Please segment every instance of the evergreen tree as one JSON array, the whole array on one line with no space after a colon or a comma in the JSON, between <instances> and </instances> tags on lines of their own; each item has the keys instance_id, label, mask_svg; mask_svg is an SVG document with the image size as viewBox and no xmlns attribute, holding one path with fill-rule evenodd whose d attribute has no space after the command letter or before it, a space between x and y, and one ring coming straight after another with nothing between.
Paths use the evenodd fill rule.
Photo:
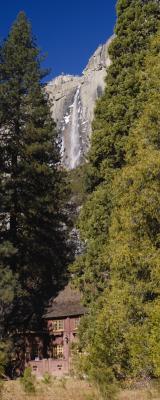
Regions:
<instances>
[{"instance_id":1,"label":"evergreen tree","mask_svg":"<svg viewBox=\"0 0 160 400\"><path fill-rule=\"evenodd\" d=\"M160 112L159 108L160 96L159 90L160 84L160 36L158 32L153 40L145 62L145 68L142 75L142 91L147 92L148 98L143 111L135 126L129 133L126 158L126 164L120 171L116 173L112 182L112 197L114 201L110 219L110 226L103 256L106 260L106 265L110 266L106 287L96 302L91 302L90 314L83 323L87 324L81 328L82 342L87 354L87 359L83 356L84 367L89 375L101 386L109 378L113 383L115 378L120 379L130 376L139 377L151 375L160 377L160 360L158 351L159 345L159 315L160 305L159 296L160 292L159 277L160 253L160 212L159 208L160 188L159 172L160 168Z\"/></svg>"},{"instance_id":2,"label":"evergreen tree","mask_svg":"<svg viewBox=\"0 0 160 400\"><path fill-rule=\"evenodd\" d=\"M8 259L8 264L14 275L18 273L24 297L30 305L29 310L22 308L22 315L26 317L34 312L34 307L40 308L42 302L52 294L65 268L68 251L66 244L66 215L64 204L67 192L64 174L60 165L59 145L55 124L52 120L48 98L42 80L47 73L40 68L41 57L31 31L31 27L24 13L21 11L6 40L2 45L0 55L0 137L1 147L0 152L1 186L0 243L9 242L15 250ZM18 300L15 307L19 307L22 302ZM18 311L15 313L20 321Z\"/></svg>"},{"instance_id":3,"label":"evergreen tree","mask_svg":"<svg viewBox=\"0 0 160 400\"><path fill-rule=\"evenodd\" d=\"M76 260L72 268L78 285L84 293L84 301L89 305L89 313L80 327L80 345L85 351L81 359L82 367L92 379L98 383L105 398L105 385L109 378L112 383L118 379L123 379L129 376L139 376L159 373L159 359L156 353L156 345L158 341L159 303L157 296L159 289L158 267L159 259L159 150L156 146L159 142L159 92L159 34L157 34L160 16L159 2L153 0L141 1L119 0L117 4L118 19L116 26L116 36L110 47L111 65L108 70L105 93L97 103L87 169L87 182L88 198L82 209L79 221L81 236L87 248L82 256ZM155 310L151 316L151 303Z\"/></svg>"},{"instance_id":4,"label":"evergreen tree","mask_svg":"<svg viewBox=\"0 0 160 400\"><path fill-rule=\"evenodd\" d=\"M83 207L80 217L79 226L82 238L86 244L86 253L74 264L74 269L81 283L81 287L87 289L87 299L90 285L92 298L93 291L97 293L98 281L103 281L105 286L104 278L108 274L109 266L106 262L104 254L104 249L108 240L108 233L111 219L110 217L115 199L112 193L114 176L126 164L126 151L129 134L143 110L145 102L147 99L145 85L143 85L143 75L145 67L145 57L148 51L151 38L153 37L158 28L160 13L159 2L152 0L143 1L139 0L119 0L117 4L117 22L115 30L116 36L111 43L109 51L112 63L107 72L106 82L106 86L104 94L97 104L95 111L95 117L93 123L93 131L91 139L91 147L89 153L89 163L86 167L87 172L86 181L87 189L89 193L88 199Z\"/></svg>"},{"instance_id":5,"label":"evergreen tree","mask_svg":"<svg viewBox=\"0 0 160 400\"><path fill-rule=\"evenodd\" d=\"M111 44L109 50L111 61L111 65L107 72L105 93L97 103L93 125L93 129L91 141L91 148L89 154L89 159L90 163L88 168L87 185L89 191L92 191L97 184L102 181L106 181L111 169L116 169L121 167L125 162L125 145L130 129L141 112L143 103L145 98L141 99L139 96L141 89L141 80L138 72L143 69L144 59L150 39L157 30L158 23L160 16L159 2L155 0L149 0L145 1L139 0L119 0L117 3L117 21L115 31L116 35Z\"/></svg>"}]
</instances>

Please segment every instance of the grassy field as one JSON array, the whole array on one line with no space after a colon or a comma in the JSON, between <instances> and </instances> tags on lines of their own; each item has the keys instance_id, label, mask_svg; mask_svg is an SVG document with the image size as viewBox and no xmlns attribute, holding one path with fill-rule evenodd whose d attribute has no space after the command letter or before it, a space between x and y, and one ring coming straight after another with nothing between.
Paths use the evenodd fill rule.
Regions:
<instances>
[{"instance_id":1,"label":"grassy field","mask_svg":"<svg viewBox=\"0 0 160 400\"><path fill-rule=\"evenodd\" d=\"M47 384L41 381L36 383L36 394L26 394L20 382L18 381L9 381L4 383L3 391L0 396L0 400L100 400L100 396L96 392L94 388L86 382L73 379L63 379L59 380L54 380L51 384ZM119 400L160 400L160 394L155 390L148 388L149 389L133 390L125 390L120 392L117 398Z\"/></svg>"}]
</instances>

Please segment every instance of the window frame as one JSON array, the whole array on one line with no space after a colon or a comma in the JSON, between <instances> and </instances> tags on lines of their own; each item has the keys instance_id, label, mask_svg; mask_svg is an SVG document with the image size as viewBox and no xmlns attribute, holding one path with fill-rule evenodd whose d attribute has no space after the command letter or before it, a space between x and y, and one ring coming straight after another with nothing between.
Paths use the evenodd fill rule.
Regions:
<instances>
[{"instance_id":1,"label":"window frame","mask_svg":"<svg viewBox=\"0 0 160 400\"><path fill-rule=\"evenodd\" d=\"M57 320L53 320L52 323L52 331L55 332L59 332L64 331L64 319L55 319Z\"/></svg>"},{"instance_id":2,"label":"window frame","mask_svg":"<svg viewBox=\"0 0 160 400\"><path fill-rule=\"evenodd\" d=\"M53 359L57 359L61 360L59 359L64 359L64 348L63 344L54 344L53 347Z\"/></svg>"},{"instance_id":3,"label":"window frame","mask_svg":"<svg viewBox=\"0 0 160 400\"><path fill-rule=\"evenodd\" d=\"M78 329L81 317L79 316L80 317L76 317L74 320L74 329L77 330Z\"/></svg>"}]
</instances>

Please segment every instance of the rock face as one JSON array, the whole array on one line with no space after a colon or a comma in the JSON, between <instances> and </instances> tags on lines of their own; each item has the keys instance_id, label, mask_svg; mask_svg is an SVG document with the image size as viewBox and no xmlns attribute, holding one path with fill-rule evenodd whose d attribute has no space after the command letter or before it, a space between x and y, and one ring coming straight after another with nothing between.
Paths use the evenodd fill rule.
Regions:
<instances>
[{"instance_id":1,"label":"rock face","mask_svg":"<svg viewBox=\"0 0 160 400\"><path fill-rule=\"evenodd\" d=\"M106 44L99 46L96 51L90 59L87 66L83 72L82 76L62 75L58 76L48 84L46 89L49 95L50 101L51 99L53 117L56 123L61 136L62 144L62 160L67 169L72 169L77 167L83 160L89 145L89 140L91 133L91 127L96 99L102 95L104 88L104 79L106 75L106 68L110 65L110 61L108 53L108 47L112 39L111 37Z\"/></svg>"}]
</instances>

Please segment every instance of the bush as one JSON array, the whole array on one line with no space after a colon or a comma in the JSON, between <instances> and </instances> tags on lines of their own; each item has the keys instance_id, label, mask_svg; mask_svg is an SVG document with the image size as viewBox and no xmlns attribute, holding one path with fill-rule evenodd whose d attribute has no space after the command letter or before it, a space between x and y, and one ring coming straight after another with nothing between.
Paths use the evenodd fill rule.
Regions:
<instances>
[{"instance_id":1,"label":"bush","mask_svg":"<svg viewBox=\"0 0 160 400\"><path fill-rule=\"evenodd\" d=\"M24 374L22 378L20 378L21 383L25 392L29 394L31 393L35 393L36 391L35 382L36 384L36 378L32 373L32 371L30 367L29 367L25 369Z\"/></svg>"},{"instance_id":2,"label":"bush","mask_svg":"<svg viewBox=\"0 0 160 400\"><path fill-rule=\"evenodd\" d=\"M43 381L41 381L45 384L49 384L48 385L52 383L53 379L52 375L51 375L47 372L46 372L43 377Z\"/></svg>"}]
</instances>

